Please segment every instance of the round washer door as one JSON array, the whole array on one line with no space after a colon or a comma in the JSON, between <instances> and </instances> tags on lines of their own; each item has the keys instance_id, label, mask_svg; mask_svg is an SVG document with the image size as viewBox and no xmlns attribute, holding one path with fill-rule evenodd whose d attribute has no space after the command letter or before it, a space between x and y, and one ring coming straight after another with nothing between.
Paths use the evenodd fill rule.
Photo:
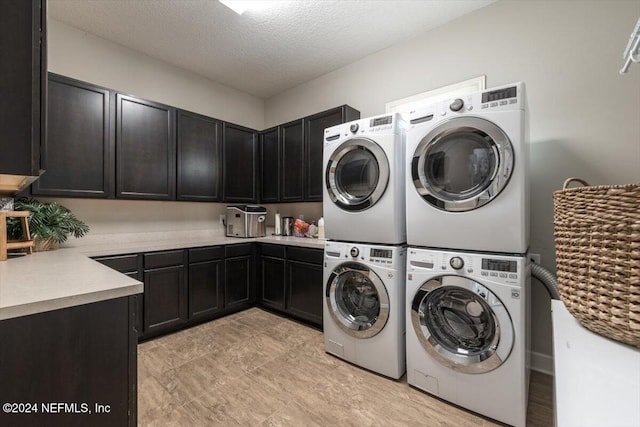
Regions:
<instances>
[{"instance_id":1,"label":"round washer door","mask_svg":"<svg viewBox=\"0 0 640 427\"><path fill-rule=\"evenodd\" d=\"M389 163L383 149L373 141L367 138L353 138L347 140L336 149L326 165L325 183L330 199L339 207L348 211L362 211L371 207L381 198L385 191L389 180Z\"/></svg>"},{"instance_id":2,"label":"round washer door","mask_svg":"<svg viewBox=\"0 0 640 427\"><path fill-rule=\"evenodd\" d=\"M484 119L466 116L453 118L443 122L430 131L419 143L413 155L411 167L412 178L415 188L425 201L436 208L452 212L468 211L483 206L495 198L506 186L512 174L514 159L513 147L507 135L494 123Z\"/></svg>"},{"instance_id":3,"label":"round washer door","mask_svg":"<svg viewBox=\"0 0 640 427\"><path fill-rule=\"evenodd\" d=\"M498 367L507 360L513 347L514 339L514 331L509 313L497 296L484 286L472 280L460 276L444 275L432 279L424 283L415 294L411 309L411 322L419 340L426 351L443 365L459 372L475 374L488 372Z\"/></svg>"},{"instance_id":4,"label":"round washer door","mask_svg":"<svg viewBox=\"0 0 640 427\"><path fill-rule=\"evenodd\" d=\"M330 315L338 326L346 333L357 338L367 338L375 336L384 328L389 316L389 298L385 286L380 278L374 271L359 263L345 263L336 267L333 271L326 286L325 296Z\"/></svg>"}]
</instances>

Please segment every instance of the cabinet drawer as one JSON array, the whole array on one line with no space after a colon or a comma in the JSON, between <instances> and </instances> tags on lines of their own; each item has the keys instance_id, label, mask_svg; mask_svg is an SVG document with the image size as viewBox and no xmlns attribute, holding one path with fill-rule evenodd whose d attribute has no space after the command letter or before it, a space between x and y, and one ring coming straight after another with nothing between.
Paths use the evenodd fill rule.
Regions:
<instances>
[{"instance_id":1,"label":"cabinet drawer","mask_svg":"<svg viewBox=\"0 0 640 427\"><path fill-rule=\"evenodd\" d=\"M138 271L138 255L137 254L133 255L115 256L94 258L94 260L99 262L113 269L122 273L134 273Z\"/></svg>"},{"instance_id":2,"label":"cabinet drawer","mask_svg":"<svg viewBox=\"0 0 640 427\"><path fill-rule=\"evenodd\" d=\"M319 249L299 248L301 247L288 246L288 254L287 259L301 261L316 264L322 264L323 260L323 251Z\"/></svg>"},{"instance_id":3,"label":"cabinet drawer","mask_svg":"<svg viewBox=\"0 0 640 427\"><path fill-rule=\"evenodd\" d=\"M265 256L281 258L285 258L285 247L281 245L263 244L261 246L261 255Z\"/></svg>"},{"instance_id":4,"label":"cabinet drawer","mask_svg":"<svg viewBox=\"0 0 640 427\"><path fill-rule=\"evenodd\" d=\"M225 247L225 255L227 258L232 257L243 256L252 254L252 243L245 244L231 245Z\"/></svg>"},{"instance_id":5,"label":"cabinet drawer","mask_svg":"<svg viewBox=\"0 0 640 427\"><path fill-rule=\"evenodd\" d=\"M224 247L219 246L217 247L213 247L199 248L189 249L189 262L192 263L208 261L224 258Z\"/></svg>"},{"instance_id":6,"label":"cabinet drawer","mask_svg":"<svg viewBox=\"0 0 640 427\"><path fill-rule=\"evenodd\" d=\"M157 268L180 265L184 264L183 254L184 256L184 250L177 250L175 251L170 251L151 253L144 254L144 268L147 269Z\"/></svg>"}]
</instances>

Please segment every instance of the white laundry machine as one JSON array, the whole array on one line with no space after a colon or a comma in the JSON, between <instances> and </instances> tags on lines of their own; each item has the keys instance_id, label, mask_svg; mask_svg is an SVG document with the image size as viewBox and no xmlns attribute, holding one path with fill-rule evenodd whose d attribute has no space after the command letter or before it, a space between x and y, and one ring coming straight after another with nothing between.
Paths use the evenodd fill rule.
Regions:
<instances>
[{"instance_id":1,"label":"white laundry machine","mask_svg":"<svg viewBox=\"0 0 640 427\"><path fill-rule=\"evenodd\" d=\"M516 83L438 103L410 112L407 136L406 166L407 242L410 246L513 253L526 253L529 243L528 140L525 91L524 83Z\"/></svg>"},{"instance_id":2,"label":"white laundry machine","mask_svg":"<svg viewBox=\"0 0 640 427\"><path fill-rule=\"evenodd\" d=\"M398 113L393 113L362 119L325 129L323 154L325 183L323 191L323 206L326 238L334 240L386 244L402 244L406 242L404 172L404 147L406 132L406 124Z\"/></svg>"},{"instance_id":3,"label":"white laundry machine","mask_svg":"<svg viewBox=\"0 0 640 427\"><path fill-rule=\"evenodd\" d=\"M492 254L430 250L409 247L407 258L406 340L407 348L407 381L413 386L460 406L483 415L514 426L525 426L528 394L530 333L530 265L526 256L511 256Z\"/></svg>"},{"instance_id":4,"label":"white laundry machine","mask_svg":"<svg viewBox=\"0 0 640 427\"><path fill-rule=\"evenodd\" d=\"M324 281L325 285L323 322L325 346L325 351L364 368L395 379L400 378L405 372L405 286L406 248L402 246L359 244L328 241L325 246Z\"/></svg>"}]
</instances>

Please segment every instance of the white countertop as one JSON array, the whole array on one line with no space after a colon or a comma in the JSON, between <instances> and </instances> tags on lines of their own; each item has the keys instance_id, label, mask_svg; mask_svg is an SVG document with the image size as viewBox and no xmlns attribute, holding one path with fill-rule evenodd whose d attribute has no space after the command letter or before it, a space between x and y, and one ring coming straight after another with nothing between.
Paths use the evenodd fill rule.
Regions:
<instances>
[{"instance_id":1,"label":"white countertop","mask_svg":"<svg viewBox=\"0 0 640 427\"><path fill-rule=\"evenodd\" d=\"M582 326L567 310L560 300L552 300L553 334L555 373L556 426L563 427L640 426L640 350L606 338L590 331Z\"/></svg>"},{"instance_id":2,"label":"white countertop","mask_svg":"<svg viewBox=\"0 0 640 427\"><path fill-rule=\"evenodd\" d=\"M0 320L64 308L115 298L137 294L143 292L142 283L117 272L73 250L61 249L54 251L36 253L0 262Z\"/></svg>"},{"instance_id":3,"label":"white countertop","mask_svg":"<svg viewBox=\"0 0 640 427\"><path fill-rule=\"evenodd\" d=\"M72 245L55 251L34 253L35 254L10 259L0 263L0 320L131 295L143 292L143 284L88 258L93 257L218 245L259 242L322 249L325 243L324 239L277 236L245 239L222 236L218 233L204 232L169 232L161 235L165 237L159 239L157 234L153 236L111 236L102 240L97 239L86 245Z\"/></svg>"}]
</instances>

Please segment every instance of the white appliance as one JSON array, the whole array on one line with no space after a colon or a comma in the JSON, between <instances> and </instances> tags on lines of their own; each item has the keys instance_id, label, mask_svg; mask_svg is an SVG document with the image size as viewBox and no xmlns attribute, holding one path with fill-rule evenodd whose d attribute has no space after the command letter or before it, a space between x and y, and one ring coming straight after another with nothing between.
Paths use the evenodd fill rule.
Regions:
<instances>
[{"instance_id":1,"label":"white appliance","mask_svg":"<svg viewBox=\"0 0 640 427\"><path fill-rule=\"evenodd\" d=\"M406 242L404 174L404 147L406 131L406 124L398 113L393 113L362 119L325 129L323 154L324 170L323 208L326 238L333 240L387 244L401 244Z\"/></svg>"},{"instance_id":2,"label":"white appliance","mask_svg":"<svg viewBox=\"0 0 640 427\"><path fill-rule=\"evenodd\" d=\"M511 425L524 427L526 423L529 373L528 362L530 335L529 305L530 297L530 265L526 256L511 256L463 252L429 250L409 247L407 259L406 329L407 359L407 381L411 385L469 410Z\"/></svg>"},{"instance_id":3,"label":"white appliance","mask_svg":"<svg viewBox=\"0 0 640 427\"><path fill-rule=\"evenodd\" d=\"M524 83L516 83L437 103L410 113L407 135L406 167L407 243L414 246L513 253L526 253L529 243L528 140Z\"/></svg>"},{"instance_id":4,"label":"white appliance","mask_svg":"<svg viewBox=\"0 0 640 427\"><path fill-rule=\"evenodd\" d=\"M406 251L406 247L347 243L330 241L325 244L323 323L324 331L325 351L364 368L395 379L400 378L405 372L405 322L404 318Z\"/></svg>"}]
</instances>

